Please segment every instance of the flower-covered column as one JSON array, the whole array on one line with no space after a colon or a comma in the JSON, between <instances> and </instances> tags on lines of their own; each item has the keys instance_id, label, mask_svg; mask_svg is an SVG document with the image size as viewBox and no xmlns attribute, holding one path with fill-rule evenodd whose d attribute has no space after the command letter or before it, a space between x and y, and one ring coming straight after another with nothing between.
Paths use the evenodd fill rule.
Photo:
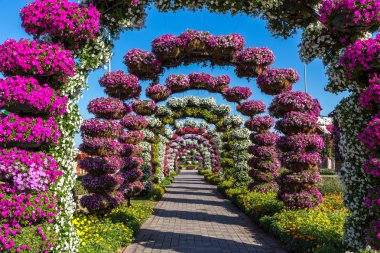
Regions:
<instances>
[{"instance_id":1,"label":"flower-covered column","mask_svg":"<svg viewBox=\"0 0 380 253\"><path fill-rule=\"evenodd\" d=\"M302 208L312 208L320 204L323 199L322 195L319 191L317 185L321 180L318 169L318 165L321 161L320 153L324 146L323 138L315 133L317 125L320 108L318 101L313 99L310 95L302 92L285 92L275 97L269 108L270 114L277 118L281 118L276 124L275 128L284 134L279 140L278 145L282 152L281 159L283 166L289 170L279 178L279 183L280 187L279 198L284 201L285 205L289 207Z\"/></svg>"},{"instance_id":2,"label":"flower-covered column","mask_svg":"<svg viewBox=\"0 0 380 253\"><path fill-rule=\"evenodd\" d=\"M90 101L88 108L89 112L94 114L96 118L84 121L81 128L83 142L78 149L90 156L79 161L79 166L88 172L82 179L82 186L93 195L83 196L80 201L82 206L88 209L88 211L93 213L104 214L109 212L123 202L123 195L117 191L123 182L124 178L121 170L124 166L124 162L122 156L123 146L118 140L122 132L123 127L118 120L131 110L120 99L114 98L100 98Z\"/></svg>"},{"instance_id":3,"label":"flower-covered column","mask_svg":"<svg viewBox=\"0 0 380 253\"><path fill-rule=\"evenodd\" d=\"M140 131L144 129L148 126L148 122L144 116L131 114L124 117L121 122L124 127L128 130L121 136L121 140L124 144L124 153L123 153L125 164L123 170L125 180L123 184L120 188L124 195L128 201L128 206L130 206L130 198L140 193L143 189L143 185L140 180L143 175L141 170L141 166L144 162L140 156L142 151L142 147L137 145L139 143L145 138Z\"/></svg>"},{"instance_id":4,"label":"flower-covered column","mask_svg":"<svg viewBox=\"0 0 380 253\"><path fill-rule=\"evenodd\" d=\"M249 175L253 180L248 186L248 190L255 191L265 192L278 190L278 186L275 180L279 175L280 162L278 156L278 151L276 147L276 143L279 137L276 133L270 132L270 129L273 125L273 120L269 117L254 117L254 116L265 112L266 108L265 104L261 101L250 100L252 101L243 102L238 106L238 110L244 115L251 117L245 124L246 128L254 132L250 134L250 139L254 145L250 146L248 150L250 154L255 156L248 161L251 168Z\"/></svg>"},{"instance_id":5,"label":"flower-covered column","mask_svg":"<svg viewBox=\"0 0 380 253\"><path fill-rule=\"evenodd\" d=\"M380 47L379 37L377 35L376 39L369 39L365 41L358 41L349 47L342 58L343 66L348 77L359 76L363 79L363 83L367 88L362 91L358 97L358 101L360 105L364 110L363 116L371 117L363 132L356 138L365 146L369 153L369 158L363 163L363 168L366 178L363 182L367 187L360 188L360 193L364 195L364 206L370 210L368 217L369 224L361 224L364 228L364 235L367 243L374 249L380 249L380 182L379 178L380 174L380 138L379 134L380 130L380 109L379 105L380 97L380 80L378 70L378 60L373 61L375 55L378 55ZM369 81L365 82L365 76L367 77ZM358 57L362 58L362 61L358 60Z\"/></svg>"}]
</instances>

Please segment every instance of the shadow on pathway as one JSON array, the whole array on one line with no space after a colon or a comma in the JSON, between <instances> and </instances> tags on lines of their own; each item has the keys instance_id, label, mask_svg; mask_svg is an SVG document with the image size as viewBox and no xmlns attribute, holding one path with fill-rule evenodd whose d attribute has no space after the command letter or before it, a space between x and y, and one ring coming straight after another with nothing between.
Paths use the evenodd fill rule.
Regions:
<instances>
[{"instance_id":1,"label":"shadow on pathway","mask_svg":"<svg viewBox=\"0 0 380 253\"><path fill-rule=\"evenodd\" d=\"M202 176L198 175L196 171L185 171L178 175L172 186L167 187L167 191L156 207L154 213L142 227L134 243L124 250L123 253L162 253L169 252L192 253L283 253L286 252L278 242L251 222L248 217L239 210L229 201L222 198L216 191L216 187L205 182Z\"/></svg>"}]
</instances>

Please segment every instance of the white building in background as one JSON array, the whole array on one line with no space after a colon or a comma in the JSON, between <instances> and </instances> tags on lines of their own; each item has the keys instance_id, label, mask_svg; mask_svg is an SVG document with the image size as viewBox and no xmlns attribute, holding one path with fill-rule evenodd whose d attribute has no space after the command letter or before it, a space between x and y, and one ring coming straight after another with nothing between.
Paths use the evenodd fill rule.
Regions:
<instances>
[{"instance_id":1,"label":"white building in background","mask_svg":"<svg viewBox=\"0 0 380 253\"><path fill-rule=\"evenodd\" d=\"M322 117L318 117L318 133L326 139L330 139L332 144L332 132L330 132L329 127L333 126L333 119L332 117L328 117L320 116ZM335 169L335 160L333 156L331 158L329 157L325 157L319 167L322 168ZM328 142L327 144L325 140L325 145L328 145Z\"/></svg>"}]
</instances>

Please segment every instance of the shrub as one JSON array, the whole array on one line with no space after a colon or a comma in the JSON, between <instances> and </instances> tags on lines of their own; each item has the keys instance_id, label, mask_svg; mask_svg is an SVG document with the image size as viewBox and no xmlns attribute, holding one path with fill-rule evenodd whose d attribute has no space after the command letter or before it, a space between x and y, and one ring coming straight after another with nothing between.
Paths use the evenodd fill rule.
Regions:
<instances>
[{"instance_id":1,"label":"shrub","mask_svg":"<svg viewBox=\"0 0 380 253\"><path fill-rule=\"evenodd\" d=\"M147 199L157 201L161 199L165 193L165 188L163 186L159 185L155 185L151 191L147 194Z\"/></svg>"},{"instance_id":2,"label":"shrub","mask_svg":"<svg viewBox=\"0 0 380 253\"><path fill-rule=\"evenodd\" d=\"M314 210L311 209L307 210L285 210L272 216L264 216L258 221L281 240L291 252L310 252L318 247L322 250L321 245L324 248L334 248L333 252L338 252L343 248L342 244L343 228L344 221L347 215L345 212L339 211L322 212L317 209Z\"/></svg>"},{"instance_id":3,"label":"shrub","mask_svg":"<svg viewBox=\"0 0 380 253\"><path fill-rule=\"evenodd\" d=\"M283 202L276 199L276 193L272 192L265 193L253 192L248 192L245 194L237 195L235 200L235 204L248 215L252 218L257 221L262 217L266 215L272 216L276 213L281 211L284 207Z\"/></svg>"},{"instance_id":4,"label":"shrub","mask_svg":"<svg viewBox=\"0 0 380 253\"><path fill-rule=\"evenodd\" d=\"M344 193L345 191L344 187L343 186L340 182L340 179L337 177L328 177L324 176L322 181L323 182L319 183L318 188L323 195L325 195L333 193Z\"/></svg>"}]
</instances>

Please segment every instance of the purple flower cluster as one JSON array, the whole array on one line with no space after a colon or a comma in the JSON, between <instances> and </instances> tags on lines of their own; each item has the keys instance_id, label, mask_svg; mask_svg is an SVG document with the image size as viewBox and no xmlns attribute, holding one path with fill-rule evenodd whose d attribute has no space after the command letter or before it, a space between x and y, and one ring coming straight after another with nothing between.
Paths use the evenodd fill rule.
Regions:
<instances>
[{"instance_id":1,"label":"purple flower cluster","mask_svg":"<svg viewBox=\"0 0 380 253\"><path fill-rule=\"evenodd\" d=\"M142 185L141 181L133 181L135 182L127 183L123 184L120 188L120 190L125 194L123 195L132 196L139 194L144 188L143 183Z\"/></svg>"},{"instance_id":2,"label":"purple flower cluster","mask_svg":"<svg viewBox=\"0 0 380 253\"><path fill-rule=\"evenodd\" d=\"M153 40L152 45L152 52L162 61L164 65L170 66L174 66L185 59L196 60L195 58L201 56L214 62L214 60L223 60L231 63L237 53L245 48L245 40L240 34L234 34L215 36L208 32L202 31L188 30L178 36L167 34L159 37Z\"/></svg>"},{"instance_id":3,"label":"purple flower cluster","mask_svg":"<svg viewBox=\"0 0 380 253\"><path fill-rule=\"evenodd\" d=\"M285 114L283 118L279 120L276 124L275 129L287 135L290 135L300 133L308 133L313 132L318 125L318 118L314 115L307 113L300 112L294 111L290 111L289 113Z\"/></svg>"},{"instance_id":4,"label":"purple flower cluster","mask_svg":"<svg viewBox=\"0 0 380 253\"><path fill-rule=\"evenodd\" d=\"M270 116L253 117L254 115L259 114L265 111L266 107L264 103L260 101L256 101L252 100L241 104L241 107L245 107L246 109L238 108L243 114L252 117L246 121L245 126L250 130L254 132L249 136L253 143L253 145L248 148L248 152L254 156L248 162L248 164L251 168L248 175L252 178L252 182L248 184L248 189L252 191L266 192L271 191L278 191L278 185L275 181L279 175L280 162L278 156L278 151L276 145L277 140L279 138L277 134L270 132L270 128L274 125L274 119Z\"/></svg>"},{"instance_id":5,"label":"purple flower cluster","mask_svg":"<svg viewBox=\"0 0 380 253\"><path fill-rule=\"evenodd\" d=\"M87 108L89 112L95 115L100 118L111 119L120 119L133 110L128 106L121 100L116 98L97 98L92 100L91 100Z\"/></svg>"},{"instance_id":6,"label":"purple flower cluster","mask_svg":"<svg viewBox=\"0 0 380 253\"><path fill-rule=\"evenodd\" d=\"M369 72L369 73L376 72L378 69L379 56L380 48L379 35L375 38L370 38L366 40L358 40L353 43L347 47L345 52L340 61L344 69L346 74L349 78L353 78L356 76L360 76L361 74Z\"/></svg>"},{"instance_id":7,"label":"purple flower cluster","mask_svg":"<svg viewBox=\"0 0 380 253\"><path fill-rule=\"evenodd\" d=\"M105 93L112 97L127 100L133 98L138 98L141 92L141 88L138 77L134 75L128 75L121 71L110 72L106 73L103 77L99 79L100 86L105 87Z\"/></svg>"},{"instance_id":8,"label":"purple flower cluster","mask_svg":"<svg viewBox=\"0 0 380 253\"><path fill-rule=\"evenodd\" d=\"M86 170L89 174L96 175L114 174L124 167L124 161L121 157L117 156L103 157L93 156L95 157L87 157L83 159L78 162L80 168Z\"/></svg>"},{"instance_id":9,"label":"purple flower cluster","mask_svg":"<svg viewBox=\"0 0 380 253\"><path fill-rule=\"evenodd\" d=\"M317 134L313 134L297 133L297 134L286 136L282 136L278 142L277 144L280 149L284 152L294 151L311 152L319 152L323 149L325 144L324 141L323 137Z\"/></svg>"},{"instance_id":10,"label":"purple flower cluster","mask_svg":"<svg viewBox=\"0 0 380 253\"><path fill-rule=\"evenodd\" d=\"M104 194L106 195L116 190L124 182L124 178L121 172L118 173L112 174L98 175L86 174L82 179L82 184L85 189L92 193Z\"/></svg>"},{"instance_id":11,"label":"purple flower cluster","mask_svg":"<svg viewBox=\"0 0 380 253\"><path fill-rule=\"evenodd\" d=\"M128 115L124 117L121 122L123 126L129 130L141 130L147 127L148 126L148 122L145 118L145 117L138 115Z\"/></svg>"},{"instance_id":12,"label":"purple flower cluster","mask_svg":"<svg viewBox=\"0 0 380 253\"><path fill-rule=\"evenodd\" d=\"M179 92L188 89L190 86L190 80L189 76L181 74L177 75L172 74L174 75L169 75L166 80L166 86L173 92Z\"/></svg>"},{"instance_id":13,"label":"purple flower cluster","mask_svg":"<svg viewBox=\"0 0 380 253\"><path fill-rule=\"evenodd\" d=\"M8 114L10 115L0 118L0 143L6 144L9 146L24 146L33 145L30 147L38 147L43 144L57 143L61 135L57 125L53 118L44 119L39 117L33 118L25 117L21 117L15 114Z\"/></svg>"},{"instance_id":14,"label":"purple flower cluster","mask_svg":"<svg viewBox=\"0 0 380 253\"><path fill-rule=\"evenodd\" d=\"M257 133L259 134L253 133L250 136L250 140L254 143L258 145L265 146L271 146L276 145L276 144L280 137L276 133L272 132L265 132L261 133Z\"/></svg>"},{"instance_id":15,"label":"purple flower cluster","mask_svg":"<svg viewBox=\"0 0 380 253\"><path fill-rule=\"evenodd\" d=\"M369 150L373 152L377 152L380 148L380 115L374 115L372 119L368 124L366 128L358 137L358 138Z\"/></svg>"},{"instance_id":16,"label":"purple flower cluster","mask_svg":"<svg viewBox=\"0 0 380 253\"><path fill-rule=\"evenodd\" d=\"M187 56L193 56L191 55L197 56L199 53L203 55L204 54L208 55L207 49L211 49L212 47L216 45L216 40L215 36L214 36L208 32L204 31L200 31L192 30L188 29L183 33L179 36L179 38L182 42L185 48L185 50L187 54Z\"/></svg>"},{"instance_id":17,"label":"purple flower cluster","mask_svg":"<svg viewBox=\"0 0 380 253\"><path fill-rule=\"evenodd\" d=\"M138 49L131 49L124 57L124 62L127 66L130 73L135 75L139 77L140 79L145 80L155 79L160 72L162 67L162 63L153 53L145 51Z\"/></svg>"},{"instance_id":18,"label":"purple flower cluster","mask_svg":"<svg viewBox=\"0 0 380 253\"><path fill-rule=\"evenodd\" d=\"M223 96L227 101L232 102L240 102L241 100L245 100L249 98L252 94L252 92L250 88L249 87L235 86L236 87L229 88L225 88L223 91Z\"/></svg>"},{"instance_id":19,"label":"purple flower cluster","mask_svg":"<svg viewBox=\"0 0 380 253\"><path fill-rule=\"evenodd\" d=\"M120 142L124 143L128 143L136 145L137 144L144 140L145 137L143 133L139 131L124 131L120 136L119 138Z\"/></svg>"},{"instance_id":20,"label":"purple flower cluster","mask_svg":"<svg viewBox=\"0 0 380 253\"><path fill-rule=\"evenodd\" d=\"M168 34L164 35L154 39L151 44L152 46L152 51L163 63L164 64L170 63L170 62L179 58L182 52L182 48L184 47L184 41L180 38L174 35Z\"/></svg>"},{"instance_id":21,"label":"purple flower cluster","mask_svg":"<svg viewBox=\"0 0 380 253\"><path fill-rule=\"evenodd\" d=\"M56 181L58 177L62 175L62 173L59 169L57 162L52 158L54 157L47 156L43 153L36 153L20 149L14 148L9 150L5 149L0 151L0 177L13 189L20 191L47 191L50 185Z\"/></svg>"},{"instance_id":22,"label":"purple flower cluster","mask_svg":"<svg viewBox=\"0 0 380 253\"><path fill-rule=\"evenodd\" d=\"M269 108L268 108L271 115L278 118L283 117L290 111L303 112L308 113L312 115L319 115L321 110L320 106L318 101L312 98L309 94L298 91L293 92L288 92L277 95L273 100Z\"/></svg>"},{"instance_id":23,"label":"purple flower cluster","mask_svg":"<svg viewBox=\"0 0 380 253\"><path fill-rule=\"evenodd\" d=\"M124 157L124 169L127 171L136 169L140 169L141 165L145 162L144 161L141 157L139 157L134 156Z\"/></svg>"},{"instance_id":24,"label":"purple flower cluster","mask_svg":"<svg viewBox=\"0 0 380 253\"><path fill-rule=\"evenodd\" d=\"M237 67L236 72L239 77L256 77L260 75L263 71L267 70L274 61L275 57L272 51L268 48L251 47L253 48L247 48L239 53L234 60Z\"/></svg>"},{"instance_id":25,"label":"purple flower cluster","mask_svg":"<svg viewBox=\"0 0 380 253\"><path fill-rule=\"evenodd\" d=\"M131 105L133 109L134 112L140 115L146 116L155 114L157 110L157 106L154 100L133 100L131 103Z\"/></svg>"},{"instance_id":26,"label":"purple flower cluster","mask_svg":"<svg viewBox=\"0 0 380 253\"><path fill-rule=\"evenodd\" d=\"M380 77L376 74L375 73L369 81L369 87L362 91L359 97L359 101L362 107L364 108L368 111L375 111L373 112L379 111L380 99Z\"/></svg>"},{"instance_id":27,"label":"purple flower cluster","mask_svg":"<svg viewBox=\"0 0 380 253\"><path fill-rule=\"evenodd\" d=\"M36 0L21 10L22 24L26 32L46 41L60 42L60 44L53 44L35 40L21 39L19 41L7 40L0 46L0 70L7 78L0 80L0 107L12 113L0 118L0 142L9 149L0 150L0 179L6 184L0 184L0 211L2 224L0 228L0 251L19 252L51 252L59 237L54 232L57 222L56 217L62 204L49 188L62 174L55 160L40 151L46 148L54 150L53 144L57 144L61 134L54 117L65 114L68 101L57 88L66 83L75 73L75 62L71 52L65 49L77 49L98 33L100 13L93 7L86 8L64 0ZM58 191L60 195L65 192Z\"/></svg>"},{"instance_id":28,"label":"purple flower cluster","mask_svg":"<svg viewBox=\"0 0 380 253\"><path fill-rule=\"evenodd\" d=\"M245 123L245 127L246 127L251 131L253 131L259 133L264 133L268 131L274 124L274 120L272 117L268 116L262 116L260 117L256 117L248 119Z\"/></svg>"},{"instance_id":29,"label":"purple flower cluster","mask_svg":"<svg viewBox=\"0 0 380 253\"><path fill-rule=\"evenodd\" d=\"M107 195L99 194L95 194L84 196L81 198L80 202L82 206L87 208L90 211L94 213L101 214L106 214L110 212L122 203L124 202L124 197L122 193L117 191Z\"/></svg>"},{"instance_id":30,"label":"purple flower cluster","mask_svg":"<svg viewBox=\"0 0 380 253\"><path fill-rule=\"evenodd\" d=\"M90 6L88 7L80 6L76 3L70 2L66 0L36 0L25 7L21 9L22 26L26 32L37 37L41 37L45 35L49 35L57 42L63 43L67 49L74 49L78 48L80 44L87 42L87 40L94 38L99 29L100 21L100 12L94 7Z\"/></svg>"},{"instance_id":31,"label":"purple flower cluster","mask_svg":"<svg viewBox=\"0 0 380 253\"><path fill-rule=\"evenodd\" d=\"M257 83L259 87L265 94L272 95L277 95L281 93L287 92L291 90L294 83L298 81L300 77L296 70L292 69L268 69L259 75L257 79Z\"/></svg>"},{"instance_id":32,"label":"purple flower cluster","mask_svg":"<svg viewBox=\"0 0 380 253\"><path fill-rule=\"evenodd\" d=\"M172 93L171 89L168 86L164 85L156 84L152 84L154 85L149 85L146 89L146 96L157 102L163 101L167 99Z\"/></svg>"},{"instance_id":33,"label":"purple flower cluster","mask_svg":"<svg viewBox=\"0 0 380 253\"><path fill-rule=\"evenodd\" d=\"M8 77L4 79L0 79L0 107L5 108L9 111L16 113L25 113L37 115L51 116L62 115L66 113L67 102L67 98L60 95L59 91L55 91L46 84L41 86L36 79L17 76L12 77Z\"/></svg>"},{"instance_id":34,"label":"purple flower cluster","mask_svg":"<svg viewBox=\"0 0 380 253\"><path fill-rule=\"evenodd\" d=\"M278 117L282 117L276 124L275 128L284 134L277 143L278 148L283 152L280 159L284 167L291 171L282 175L277 179L280 187L279 198L284 201L285 205L289 207L307 208L311 208L320 204L323 200L322 196L318 190L317 185L320 180L318 166L321 162L321 157L320 153L324 146L324 141L322 137L314 133L318 123L318 118L321 109L318 101L314 99L306 93L298 92L286 92L276 96L269 108L271 115Z\"/></svg>"},{"instance_id":35,"label":"purple flower cluster","mask_svg":"<svg viewBox=\"0 0 380 253\"><path fill-rule=\"evenodd\" d=\"M243 102L239 105L237 106L237 110L244 115L247 116L251 117L265 112L266 108L266 106L264 102L256 100L251 100L249 101Z\"/></svg>"},{"instance_id":36,"label":"purple flower cluster","mask_svg":"<svg viewBox=\"0 0 380 253\"><path fill-rule=\"evenodd\" d=\"M364 170L366 174L374 178L376 178L380 177L380 159L372 155L369 160L367 160L364 164Z\"/></svg>"},{"instance_id":37,"label":"purple flower cluster","mask_svg":"<svg viewBox=\"0 0 380 253\"><path fill-rule=\"evenodd\" d=\"M83 143L78 147L81 151L90 155L105 156L117 156L121 154L123 150L122 144L115 140L111 138L90 138L82 135Z\"/></svg>"},{"instance_id":38,"label":"purple flower cluster","mask_svg":"<svg viewBox=\"0 0 380 253\"><path fill-rule=\"evenodd\" d=\"M113 138L118 138L121 133L123 129L123 126L116 120L104 120L97 118L93 118L95 119L89 119L84 121L82 124L80 129L82 133L88 136L94 137Z\"/></svg>"},{"instance_id":39,"label":"purple flower cluster","mask_svg":"<svg viewBox=\"0 0 380 253\"><path fill-rule=\"evenodd\" d=\"M134 169L130 170L127 170L122 173L123 179L124 177L124 182L128 183L132 183L142 178L143 174L141 170L142 169Z\"/></svg>"},{"instance_id":40,"label":"purple flower cluster","mask_svg":"<svg viewBox=\"0 0 380 253\"><path fill-rule=\"evenodd\" d=\"M319 205L323 201L323 197L322 195L317 188L310 188L312 189L302 190L304 191L295 192L287 191L289 192L284 192L281 194L281 198L284 202L287 207L294 208L312 208Z\"/></svg>"},{"instance_id":41,"label":"purple flower cluster","mask_svg":"<svg viewBox=\"0 0 380 253\"><path fill-rule=\"evenodd\" d=\"M48 84L52 86L53 85L61 84L67 82L69 76L73 76L75 73L75 65L74 60L70 51L62 49L59 45L45 43L24 39L20 39L18 42L11 39L4 42L0 47L0 71L8 76L15 75L28 76L32 76L44 83L49 80Z\"/></svg>"},{"instance_id":42,"label":"purple flower cluster","mask_svg":"<svg viewBox=\"0 0 380 253\"><path fill-rule=\"evenodd\" d=\"M374 32L380 27L380 3L375 0L341 0L337 1L327 0L322 2L322 6L319 10L320 17L320 21L330 28L331 32L335 35L339 37L342 43L349 42L349 38L356 38L365 31Z\"/></svg>"},{"instance_id":43,"label":"purple flower cluster","mask_svg":"<svg viewBox=\"0 0 380 253\"><path fill-rule=\"evenodd\" d=\"M24 227L36 228L36 235L28 233L28 236L34 236L38 235L41 239L41 245L37 245L39 250L43 249L45 253L49 251L54 247L54 238L47 234L41 227L45 227L44 223L49 224L53 223L56 215L59 213L57 197L49 192L33 193L19 193L8 187L10 186L6 184L0 186L0 210L2 225L0 228L0 251L8 251L21 252L22 249L29 251L33 249L38 250L32 246L34 243L26 244L19 244L16 238L23 233ZM39 239L33 238L34 240Z\"/></svg>"}]
</instances>

